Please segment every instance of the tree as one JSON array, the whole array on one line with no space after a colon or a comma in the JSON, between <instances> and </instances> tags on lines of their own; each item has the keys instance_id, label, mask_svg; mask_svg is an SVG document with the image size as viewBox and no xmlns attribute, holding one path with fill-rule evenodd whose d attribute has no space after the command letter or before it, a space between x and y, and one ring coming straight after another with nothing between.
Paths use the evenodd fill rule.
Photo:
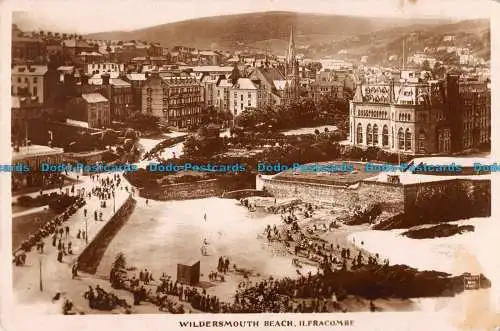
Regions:
<instances>
[{"instance_id":1,"label":"tree","mask_svg":"<svg viewBox=\"0 0 500 331\"><path fill-rule=\"evenodd\" d=\"M433 69L430 66L430 64L428 60L424 60L422 64L422 65L421 69L425 71L430 71Z\"/></svg>"},{"instance_id":2,"label":"tree","mask_svg":"<svg viewBox=\"0 0 500 331\"><path fill-rule=\"evenodd\" d=\"M434 78L439 79L444 77L446 73L446 68L440 63L442 62L436 62L432 71Z\"/></svg>"},{"instance_id":3,"label":"tree","mask_svg":"<svg viewBox=\"0 0 500 331\"><path fill-rule=\"evenodd\" d=\"M115 268L120 268L125 269L126 267L126 260L125 256L123 252L119 252L115 258L115 260L113 263L112 267Z\"/></svg>"}]
</instances>

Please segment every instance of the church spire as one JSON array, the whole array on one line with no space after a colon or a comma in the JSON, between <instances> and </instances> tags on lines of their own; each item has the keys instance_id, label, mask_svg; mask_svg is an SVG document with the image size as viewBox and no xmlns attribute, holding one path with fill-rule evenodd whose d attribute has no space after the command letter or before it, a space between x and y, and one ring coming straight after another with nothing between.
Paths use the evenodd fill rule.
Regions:
<instances>
[{"instance_id":1,"label":"church spire","mask_svg":"<svg viewBox=\"0 0 500 331\"><path fill-rule=\"evenodd\" d=\"M294 35L293 26L291 26L290 31L290 36L288 48L287 57L287 64L289 67L289 69L291 69L295 62L295 48Z\"/></svg>"}]
</instances>

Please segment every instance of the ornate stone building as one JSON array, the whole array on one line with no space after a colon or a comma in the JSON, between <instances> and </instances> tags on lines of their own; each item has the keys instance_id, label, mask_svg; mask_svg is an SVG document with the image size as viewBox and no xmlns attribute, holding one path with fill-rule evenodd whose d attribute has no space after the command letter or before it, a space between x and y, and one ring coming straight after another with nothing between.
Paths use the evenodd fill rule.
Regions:
<instances>
[{"instance_id":1,"label":"ornate stone building","mask_svg":"<svg viewBox=\"0 0 500 331\"><path fill-rule=\"evenodd\" d=\"M435 137L435 123L434 119L439 111L440 101L432 102L431 84L406 83L397 85L391 84L383 84L357 85L354 97L350 104L350 141L352 145L363 147L375 146L393 152L398 152L412 154L424 154L436 152Z\"/></svg>"},{"instance_id":2,"label":"ornate stone building","mask_svg":"<svg viewBox=\"0 0 500 331\"><path fill-rule=\"evenodd\" d=\"M459 152L489 143L491 123L490 114L490 90L484 85L459 81L457 76L448 75L445 81L409 82L400 82L396 84L392 81L387 84L357 84L354 97L350 104L350 143L356 146L365 147L375 146L391 152L422 155L438 153L445 154Z\"/></svg>"}]
</instances>

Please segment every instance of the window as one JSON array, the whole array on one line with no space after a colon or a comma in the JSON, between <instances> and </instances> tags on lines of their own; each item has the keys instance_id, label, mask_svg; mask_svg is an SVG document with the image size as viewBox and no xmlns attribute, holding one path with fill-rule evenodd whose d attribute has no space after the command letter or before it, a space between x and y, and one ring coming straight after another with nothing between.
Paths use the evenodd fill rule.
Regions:
<instances>
[{"instance_id":1,"label":"window","mask_svg":"<svg viewBox=\"0 0 500 331\"><path fill-rule=\"evenodd\" d=\"M378 126L375 124L373 127L373 145L378 145Z\"/></svg>"},{"instance_id":2,"label":"window","mask_svg":"<svg viewBox=\"0 0 500 331\"><path fill-rule=\"evenodd\" d=\"M36 85L34 88L33 86L33 96L37 96L37 91L38 93Z\"/></svg>"},{"instance_id":3,"label":"window","mask_svg":"<svg viewBox=\"0 0 500 331\"><path fill-rule=\"evenodd\" d=\"M356 139L357 144L362 144L363 140L363 137L362 126L360 122L357 127L356 134L357 138Z\"/></svg>"},{"instance_id":4,"label":"window","mask_svg":"<svg viewBox=\"0 0 500 331\"><path fill-rule=\"evenodd\" d=\"M398 131L398 148L401 150L403 150L405 146L404 143L404 132L402 128L401 127Z\"/></svg>"},{"instance_id":5,"label":"window","mask_svg":"<svg viewBox=\"0 0 500 331\"><path fill-rule=\"evenodd\" d=\"M248 103L248 107L251 107L251 101L249 98Z\"/></svg>"},{"instance_id":6,"label":"window","mask_svg":"<svg viewBox=\"0 0 500 331\"><path fill-rule=\"evenodd\" d=\"M38 83L38 77L34 77L33 79L33 83L36 84Z\"/></svg>"},{"instance_id":7,"label":"window","mask_svg":"<svg viewBox=\"0 0 500 331\"><path fill-rule=\"evenodd\" d=\"M17 80L18 80L18 83L21 83L21 78L19 76Z\"/></svg>"},{"instance_id":8,"label":"window","mask_svg":"<svg viewBox=\"0 0 500 331\"><path fill-rule=\"evenodd\" d=\"M243 110L243 102L240 106L240 109Z\"/></svg>"},{"instance_id":9,"label":"window","mask_svg":"<svg viewBox=\"0 0 500 331\"><path fill-rule=\"evenodd\" d=\"M412 135L409 129L406 129L405 134L405 150L411 150L412 148L411 139L412 141Z\"/></svg>"},{"instance_id":10,"label":"window","mask_svg":"<svg viewBox=\"0 0 500 331\"><path fill-rule=\"evenodd\" d=\"M371 125L369 123L367 126L366 133L367 139L366 143L367 145L371 145L373 140L372 131Z\"/></svg>"},{"instance_id":11,"label":"window","mask_svg":"<svg viewBox=\"0 0 500 331\"><path fill-rule=\"evenodd\" d=\"M389 145L388 129L387 125L385 125L383 126L382 137L382 144L384 147Z\"/></svg>"},{"instance_id":12,"label":"window","mask_svg":"<svg viewBox=\"0 0 500 331\"><path fill-rule=\"evenodd\" d=\"M240 100L243 101L243 94L240 95Z\"/></svg>"},{"instance_id":13,"label":"window","mask_svg":"<svg viewBox=\"0 0 500 331\"><path fill-rule=\"evenodd\" d=\"M25 77L25 83L28 83L28 79L29 78Z\"/></svg>"}]
</instances>

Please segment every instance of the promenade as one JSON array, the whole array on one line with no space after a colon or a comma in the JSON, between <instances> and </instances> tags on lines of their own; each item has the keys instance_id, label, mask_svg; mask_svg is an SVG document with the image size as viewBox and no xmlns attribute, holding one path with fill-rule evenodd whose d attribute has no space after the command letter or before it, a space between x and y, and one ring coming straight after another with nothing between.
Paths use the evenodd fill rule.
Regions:
<instances>
[{"instance_id":1,"label":"promenade","mask_svg":"<svg viewBox=\"0 0 500 331\"><path fill-rule=\"evenodd\" d=\"M44 251L42 255L35 249L27 253L26 265L22 266L13 266L13 283L16 299L21 306L28 305L50 305L52 299L56 293L61 292L64 296L65 292L71 297L76 295L81 296L80 292L69 295L68 291L74 292L79 290L75 285L76 281L72 279L71 267L76 261L79 255L88 244L84 238L76 239L79 230L88 232L88 243L91 243L94 238L114 214L114 210L118 210L131 194L124 188L128 186L130 191L131 185L121 176L121 183L122 189L115 190L114 209L113 206L113 198L106 201L106 208L101 208L99 198L95 196L85 198L86 205L78 210L74 215L70 216L69 220L63 223L62 227L68 226L70 230L67 242L72 242L73 255L64 255L62 262L57 261L58 248L52 245L52 235L44 239ZM75 191L83 187L88 193L97 182L93 182L89 176L80 176L80 183L75 186ZM102 221L94 221L94 211L102 212ZM112 177L112 174L101 174L99 178ZM87 209L87 217L84 216L84 209ZM40 277L42 285L43 291L40 290ZM81 282L84 289L88 287ZM55 313L60 313L60 309Z\"/></svg>"}]
</instances>

